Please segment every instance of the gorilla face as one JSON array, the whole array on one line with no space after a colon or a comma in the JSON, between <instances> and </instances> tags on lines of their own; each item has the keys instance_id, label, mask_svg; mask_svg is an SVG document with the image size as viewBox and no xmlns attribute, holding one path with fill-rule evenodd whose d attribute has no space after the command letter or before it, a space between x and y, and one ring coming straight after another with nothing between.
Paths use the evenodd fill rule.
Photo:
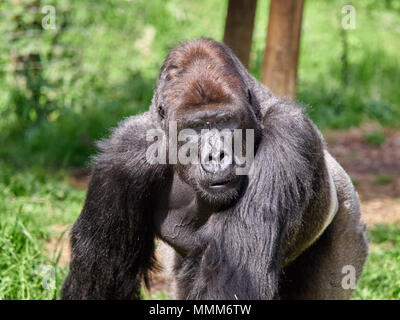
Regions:
<instances>
[{"instance_id":1,"label":"gorilla face","mask_svg":"<svg viewBox=\"0 0 400 320\"><path fill-rule=\"evenodd\" d=\"M212 113L200 111L191 118L195 121L193 122L186 118L178 119L177 122L180 123L178 131L186 129L192 129L197 136L193 141L198 141L197 150L197 158L195 162L186 164L179 163L175 165L175 169L182 180L192 186L195 191L199 193L202 198L217 204L225 204L237 198L241 184L243 176L237 175L236 170L238 166L238 162L233 151L233 131L241 128L241 124L227 113L225 119L219 120L220 113ZM178 146L182 146L181 142Z\"/></svg>"},{"instance_id":2,"label":"gorilla face","mask_svg":"<svg viewBox=\"0 0 400 320\"><path fill-rule=\"evenodd\" d=\"M200 197L211 204L224 206L233 204L239 197L241 188L246 180L246 176L237 173L239 168L248 165L246 156L246 143L255 144L254 140L246 139L246 129L252 130L255 138L259 130L259 126L252 111L250 91L236 89L238 81L231 81L232 87L226 85L226 80L221 84L209 81L210 76L202 78L193 68L180 75L179 81L172 82L165 89L164 103L159 106L159 113L167 135L167 123L176 122L177 133L190 132L193 137L187 137L181 141L177 141L178 151L187 140L197 141L196 162L183 163L179 161L179 157L174 169L182 180L191 186ZM169 94L173 92L173 99L169 99ZM178 99L176 93L181 93Z\"/></svg>"}]
</instances>

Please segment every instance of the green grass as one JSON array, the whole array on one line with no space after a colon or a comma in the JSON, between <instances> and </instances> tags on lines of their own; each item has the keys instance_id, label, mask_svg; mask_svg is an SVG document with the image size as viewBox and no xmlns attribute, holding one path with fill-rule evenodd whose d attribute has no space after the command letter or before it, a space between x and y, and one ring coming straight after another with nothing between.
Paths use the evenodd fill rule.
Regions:
<instances>
[{"instance_id":1,"label":"green grass","mask_svg":"<svg viewBox=\"0 0 400 320\"><path fill-rule=\"evenodd\" d=\"M0 172L0 299L52 299L57 297L59 288L66 273L66 268L57 267L58 257L53 253L47 253L44 249L44 244L52 237L51 225L66 225L72 223L80 211L84 197L84 191L73 189L65 182L61 173L53 174L45 173L44 169L34 168L28 171L22 171L6 166L2 162Z\"/></svg>"},{"instance_id":2,"label":"green grass","mask_svg":"<svg viewBox=\"0 0 400 320\"><path fill-rule=\"evenodd\" d=\"M157 291L150 293L146 290L142 289L142 298L145 300L166 300L171 299L167 292L163 291Z\"/></svg>"},{"instance_id":3,"label":"green grass","mask_svg":"<svg viewBox=\"0 0 400 320\"><path fill-rule=\"evenodd\" d=\"M373 184L378 185L385 185L394 183L395 179L389 176L383 175L377 175L374 180L373 183Z\"/></svg>"},{"instance_id":4,"label":"green grass","mask_svg":"<svg viewBox=\"0 0 400 320\"><path fill-rule=\"evenodd\" d=\"M400 299L400 228L393 225L382 225L376 227L369 232L371 243L370 254L367 265L357 286L357 289L352 297L355 299Z\"/></svg>"},{"instance_id":5,"label":"green grass","mask_svg":"<svg viewBox=\"0 0 400 320\"><path fill-rule=\"evenodd\" d=\"M385 133L379 130L378 131L374 131L369 133L366 133L363 138L364 138L365 141L372 146L378 148L382 146L385 143L386 139Z\"/></svg>"},{"instance_id":6,"label":"green grass","mask_svg":"<svg viewBox=\"0 0 400 320\"><path fill-rule=\"evenodd\" d=\"M30 168L30 170L17 170L9 166L2 164L0 172L0 299L54 299L58 297L60 287L67 271L66 267L57 266L58 252L47 252L44 245L55 235L52 231L52 226L57 225L67 226L74 222L80 211L84 201L85 191L71 187L67 182L63 172L53 173L46 172L40 168ZM371 252L365 268L356 290L353 295L353 299L400 299L400 228L393 225L376 227L368 232L371 240ZM150 295L143 290L144 299L165 299L169 296L164 292L156 292Z\"/></svg>"}]
</instances>

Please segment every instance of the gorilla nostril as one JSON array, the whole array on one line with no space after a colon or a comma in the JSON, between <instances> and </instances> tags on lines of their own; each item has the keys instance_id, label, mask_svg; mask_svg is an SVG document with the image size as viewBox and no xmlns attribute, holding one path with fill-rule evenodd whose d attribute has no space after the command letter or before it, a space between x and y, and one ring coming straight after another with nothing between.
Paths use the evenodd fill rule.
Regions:
<instances>
[{"instance_id":1,"label":"gorilla nostril","mask_svg":"<svg viewBox=\"0 0 400 320\"><path fill-rule=\"evenodd\" d=\"M219 162L222 162L225 157L225 153L223 152L221 152L219 156ZM210 154L208 157L208 162L210 162L214 161L214 159L213 155Z\"/></svg>"}]
</instances>

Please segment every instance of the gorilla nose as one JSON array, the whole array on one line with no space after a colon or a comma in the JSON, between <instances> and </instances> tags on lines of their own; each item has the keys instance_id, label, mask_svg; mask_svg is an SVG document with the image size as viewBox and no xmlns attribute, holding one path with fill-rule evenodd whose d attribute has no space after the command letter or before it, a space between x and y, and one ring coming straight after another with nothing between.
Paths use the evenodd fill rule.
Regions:
<instances>
[{"instance_id":1,"label":"gorilla nose","mask_svg":"<svg viewBox=\"0 0 400 320\"><path fill-rule=\"evenodd\" d=\"M226 137L224 137L218 130L212 129L214 130L209 131L202 135L202 142L200 154L201 159L200 160L202 168L205 172L222 177L229 175L234 162L232 152L232 146L228 142L230 141L225 141Z\"/></svg>"},{"instance_id":2,"label":"gorilla nose","mask_svg":"<svg viewBox=\"0 0 400 320\"><path fill-rule=\"evenodd\" d=\"M220 174L229 173L229 172L233 165L231 160L230 162L229 160L229 156L226 155L224 151L220 151L220 152L212 154L205 155L201 161L201 165L204 170L205 171L209 173L216 174Z\"/></svg>"}]
</instances>

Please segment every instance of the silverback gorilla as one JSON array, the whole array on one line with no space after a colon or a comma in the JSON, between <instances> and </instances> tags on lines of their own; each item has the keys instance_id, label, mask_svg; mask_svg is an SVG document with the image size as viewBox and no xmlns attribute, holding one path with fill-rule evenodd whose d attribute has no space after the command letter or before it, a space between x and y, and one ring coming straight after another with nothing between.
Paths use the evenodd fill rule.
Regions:
<instances>
[{"instance_id":1,"label":"silverback gorilla","mask_svg":"<svg viewBox=\"0 0 400 320\"><path fill-rule=\"evenodd\" d=\"M347 174L328 152L320 133L305 115L302 108L291 102L278 98L251 76L228 47L207 38L183 43L170 51L162 67L149 112L124 120L108 139L99 144L101 151L96 158L84 207L71 232L71 259L70 270L62 289L61 299L140 299L141 280L148 284L148 273L157 266L154 256L156 236L165 244L175 295L178 299L344 299L349 297L366 259L368 249L364 224L360 222L360 209L358 197ZM168 125L174 121L178 130L189 128L196 134L205 128L253 130L253 139L242 138L245 143L253 143L254 155L249 174L238 175L236 170L241 164L235 158L227 165L216 161L228 156L222 151L213 152L210 162L150 164L145 155L152 142L146 136L150 129L162 130L168 138Z\"/></svg>"}]
</instances>

